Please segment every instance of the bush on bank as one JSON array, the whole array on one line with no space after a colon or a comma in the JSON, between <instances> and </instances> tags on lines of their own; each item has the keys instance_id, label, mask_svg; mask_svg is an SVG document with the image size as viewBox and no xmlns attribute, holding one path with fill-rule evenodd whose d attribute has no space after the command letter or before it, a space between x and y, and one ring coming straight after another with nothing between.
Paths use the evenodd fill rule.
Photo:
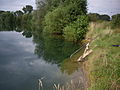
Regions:
<instances>
[{"instance_id":1,"label":"bush on bank","mask_svg":"<svg viewBox=\"0 0 120 90\"><path fill-rule=\"evenodd\" d=\"M120 26L120 14L117 14L112 16L111 24L112 28L119 28Z\"/></svg>"},{"instance_id":2,"label":"bush on bank","mask_svg":"<svg viewBox=\"0 0 120 90\"><path fill-rule=\"evenodd\" d=\"M88 29L87 28L88 24L88 20L87 16L83 16L85 15L82 16L78 16L77 20L72 23L71 23L64 28L64 31L63 29L65 39L69 40L70 41L75 41L76 43L76 41L84 39L84 37Z\"/></svg>"},{"instance_id":3,"label":"bush on bank","mask_svg":"<svg viewBox=\"0 0 120 90\"><path fill-rule=\"evenodd\" d=\"M101 15L97 13L89 13L88 15L90 23L92 20L92 22L105 21L110 21L110 16L105 14L103 15Z\"/></svg>"},{"instance_id":4,"label":"bush on bank","mask_svg":"<svg viewBox=\"0 0 120 90\"><path fill-rule=\"evenodd\" d=\"M62 35L66 38L65 39L72 41L77 41L78 39L80 40L84 38L81 38L85 36L85 34L87 27L88 24L85 24L88 23L88 21L86 15L87 12L86 7L86 0L65 0L58 3L60 4L54 5L51 4L55 1L52 1L52 3L48 0L51 5L51 7L49 7L49 9L44 17L44 20L42 21L44 26L42 27L44 27L43 32L51 33L52 34L57 34ZM73 33L76 32L75 29L77 29L77 33ZM49 6L47 3L46 7ZM80 18L78 17L81 17L80 16L85 18ZM71 28L70 29L70 30L67 29ZM74 38L74 39L71 38L75 37ZM77 20L79 19L79 21ZM83 22L87 22L85 23ZM50 9L51 8L53 9Z\"/></svg>"}]
</instances>

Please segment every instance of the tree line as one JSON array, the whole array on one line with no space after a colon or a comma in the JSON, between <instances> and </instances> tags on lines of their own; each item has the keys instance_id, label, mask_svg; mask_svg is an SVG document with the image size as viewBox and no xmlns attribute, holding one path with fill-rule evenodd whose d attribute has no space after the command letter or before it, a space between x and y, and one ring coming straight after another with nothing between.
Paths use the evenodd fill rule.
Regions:
<instances>
[{"instance_id":1,"label":"tree line","mask_svg":"<svg viewBox=\"0 0 120 90\"><path fill-rule=\"evenodd\" d=\"M87 13L87 9L86 7L87 3L86 0L50 0L40 1L38 0L37 5L37 10L34 10L33 12L33 7L29 5L25 5L27 6L22 8L23 11L17 10L19 11L14 12L4 11L0 11L0 23L2 23L0 27L10 27L11 29L11 26L19 31L19 27L26 28L30 28L41 31L41 32L46 33L57 35L60 35L64 37L64 39L71 41L75 41L76 42L83 39L87 31L88 22L88 18L86 14Z\"/></svg>"},{"instance_id":2,"label":"tree line","mask_svg":"<svg viewBox=\"0 0 120 90\"><path fill-rule=\"evenodd\" d=\"M61 35L65 38L64 39L71 41L75 41L76 42L83 39L87 31L88 22L88 18L86 14L87 13L87 9L86 7L87 3L86 0L45 0L44 2L42 1L38 1L37 5L38 9L37 12L37 16L35 16L39 19L36 19L40 26L41 26L43 33L48 33L57 35Z\"/></svg>"},{"instance_id":3,"label":"tree line","mask_svg":"<svg viewBox=\"0 0 120 90\"><path fill-rule=\"evenodd\" d=\"M120 25L119 21L120 21L120 14L112 16L112 21L110 18L108 15L100 15L96 13L93 13L87 14L87 1L85 0L48 0L40 1L42 0L37 0L37 10L33 10L33 8L31 5L27 5L20 10L14 12L6 11L0 11L0 29L14 30L19 31L24 30L25 33L23 34L30 33L30 31L38 31L44 33L48 33L54 35L61 35L65 40L77 42L82 40L83 38L84 40L85 35L88 30L89 21L109 21L111 20L112 22L111 26L115 27L119 27Z\"/></svg>"},{"instance_id":4,"label":"tree line","mask_svg":"<svg viewBox=\"0 0 120 90\"><path fill-rule=\"evenodd\" d=\"M26 6L22 8L22 11L20 10L14 12L6 11L0 11L0 29L2 29L7 30L5 29L14 30L18 30L18 31L22 28L26 28L28 25L29 27L32 19L33 14L32 16L33 7L30 5L26 5Z\"/></svg>"},{"instance_id":5,"label":"tree line","mask_svg":"<svg viewBox=\"0 0 120 90\"><path fill-rule=\"evenodd\" d=\"M113 15L110 17L111 16L104 14L105 15L101 15L97 13L90 13L88 14L89 20L89 22L97 22L106 21L110 22L110 23L111 28L120 28L120 14Z\"/></svg>"}]
</instances>

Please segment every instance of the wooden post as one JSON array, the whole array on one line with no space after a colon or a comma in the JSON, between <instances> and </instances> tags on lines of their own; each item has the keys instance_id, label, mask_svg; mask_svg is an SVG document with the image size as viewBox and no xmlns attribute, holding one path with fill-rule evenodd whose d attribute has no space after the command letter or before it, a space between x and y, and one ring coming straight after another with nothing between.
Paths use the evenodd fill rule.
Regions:
<instances>
[{"instance_id":1,"label":"wooden post","mask_svg":"<svg viewBox=\"0 0 120 90\"><path fill-rule=\"evenodd\" d=\"M93 50L89 50L89 47L90 43L86 44L86 47L82 56L81 55L77 61L80 61L78 62L83 61L83 59L89 55L89 54L93 52Z\"/></svg>"}]
</instances>

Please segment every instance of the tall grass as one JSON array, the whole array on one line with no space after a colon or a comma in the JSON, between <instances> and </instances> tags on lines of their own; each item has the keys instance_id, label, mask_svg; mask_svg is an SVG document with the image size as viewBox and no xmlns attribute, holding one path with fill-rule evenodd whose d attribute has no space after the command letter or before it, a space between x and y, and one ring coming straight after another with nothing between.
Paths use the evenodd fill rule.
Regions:
<instances>
[{"instance_id":1,"label":"tall grass","mask_svg":"<svg viewBox=\"0 0 120 90\"><path fill-rule=\"evenodd\" d=\"M54 89L57 90L75 90L80 89L80 84L81 86L80 80L78 83L74 83L71 79L71 82L64 84L66 85L61 86L58 84L59 85L54 84Z\"/></svg>"},{"instance_id":2,"label":"tall grass","mask_svg":"<svg viewBox=\"0 0 120 90\"><path fill-rule=\"evenodd\" d=\"M110 22L99 22L95 23L90 23L89 28L89 30L86 36L86 40L89 39L93 40L92 41L90 45L90 48L96 47L93 49L93 53L88 56L86 61L83 63L85 68L87 71L87 75L90 79L90 83L88 88L85 86L88 86L84 83L86 85L82 85L81 81L82 82L84 82L84 78L79 78L77 82L72 80L64 85L56 84L53 85L53 90L85 90L87 88L89 90L120 90L120 47L114 47L111 45L120 45L120 30L119 28L115 29L111 29Z\"/></svg>"},{"instance_id":3,"label":"tall grass","mask_svg":"<svg viewBox=\"0 0 120 90\"><path fill-rule=\"evenodd\" d=\"M86 38L92 38L93 40L90 47L91 48L95 46L98 46L93 50L94 52L87 58L88 60L85 64L86 67L89 72L89 75L91 83L90 88L89 86L88 90L120 90L120 47L114 47L111 45L120 45L120 29L111 29L110 24L110 22L103 22L99 23L91 23L89 28L89 32L87 33Z\"/></svg>"},{"instance_id":4,"label":"tall grass","mask_svg":"<svg viewBox=\"0 0 120 90\"><path fill-rule=\"evenodd\" d=\"M71 82L64 84L66 85L61 86L58 84L59 85L54 84L54 89L57 90L84 90L84 88L81 84L81 80L83 79L79 80L77 81L79 82L74 82L72 79Z\"/></svg>"},{"instance_id":5,"label":"tall grass","mask_svg":"<svg viewBox=\"0 0 120 90\"><path fill-rule=\"evenodd\" d=\"M53 84L53 90L85 90L87 86L87 83L85 83L86 81L87 80L82 77L81 77L79 78L77 79L79 80L71 80L71 81L66 83L63 85L57 84ZM38 79L39 90L45 90L43 84L42 80L43 81L42 79Z\"/></svg>"}]
</instances>

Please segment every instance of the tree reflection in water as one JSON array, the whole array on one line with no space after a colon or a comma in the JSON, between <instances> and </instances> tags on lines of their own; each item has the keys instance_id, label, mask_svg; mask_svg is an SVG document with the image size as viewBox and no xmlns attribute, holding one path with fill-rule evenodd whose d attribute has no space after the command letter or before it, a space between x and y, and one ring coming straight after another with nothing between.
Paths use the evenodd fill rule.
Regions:
<instances>
[{"instance_id":1,"label":"tree reflection in water","mask_svg":"<svg viewBox=\"0 0 120 90\"><path fill-rule=\"evenodd\" d=\"M31 38L32 36L33 40L34 45L35 43L35 48L34 52L40 59L42 56L43 60L44 60L48 63L52 64L56 64L60 67L61 71L65 73L70 74L74 73L79 67L78 63L73 61L74 60L69 59L70 55L80 47L79 45L72 42L70 42L64 41L63 37L61 36L50 35L46 34L42 34L41 31L42 30L33 30L30 28L25 29L18 27L6 27L2 29L0 29L2 31L9 31L7 30L11 31L22 32L22 35L26 37L27 38Z\"/></svg>"}]
</instances>

